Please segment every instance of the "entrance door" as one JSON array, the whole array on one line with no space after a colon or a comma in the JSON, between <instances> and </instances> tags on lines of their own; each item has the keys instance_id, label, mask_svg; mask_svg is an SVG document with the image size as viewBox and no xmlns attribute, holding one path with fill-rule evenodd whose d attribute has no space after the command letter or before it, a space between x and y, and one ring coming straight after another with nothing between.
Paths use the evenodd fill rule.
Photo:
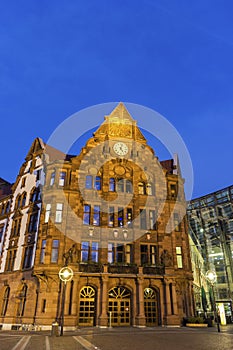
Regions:
<instances>
[{"instance_id":1,"label":"entrance door","mask_svg":"<svg viewBox=\"0 0 233 350\"><path fill-rule=\"evenodd\" d=\"M86 286L81 289L80 293L79 310L79 326L94 326L95 320L95 298L96 294L95 290L91 287L90 286Z\"/></svg>"},{"instance_id":2,"label":"entrance door","mask_svg":"<svg viewBox=\"0 0 233 350\"><path fill-rule=\"evenodd\" d=\"M146 326L157 326L158 324L158 309L157 305L158 305L157 297L157 293L151 288L145 288L144 291L144 306L146 321Z\"/></svg>"},{"instance_id":3,"label":"entrance door","mask_svg":"<svg viewBox=\"0 0 233 350\"><path fill-rule=\"evenodd\" d=\"M129 326L130 324L130 298L131 294L129 290L127 288L120 286L116 287L115 287L109 291L109 307L108 309L109 313L109 317L111 317L111 325L114 326Z\"/></svg>"}]
</instances>

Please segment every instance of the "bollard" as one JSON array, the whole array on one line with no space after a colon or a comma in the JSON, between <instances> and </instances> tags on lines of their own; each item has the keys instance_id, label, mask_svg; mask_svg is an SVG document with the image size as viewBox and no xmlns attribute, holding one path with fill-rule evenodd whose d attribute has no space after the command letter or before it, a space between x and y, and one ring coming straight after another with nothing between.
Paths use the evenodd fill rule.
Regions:
<instances>
[{"instance_id":1,"label":"bollard","mask_svg":"<svg viewBox=\"0 0 233 350\"><path fill-rule=\"evenodd\" d=\"M51 336L59 336L59 326L57 322L54 322L52 323Z\"/></svg>"}]
</instances>

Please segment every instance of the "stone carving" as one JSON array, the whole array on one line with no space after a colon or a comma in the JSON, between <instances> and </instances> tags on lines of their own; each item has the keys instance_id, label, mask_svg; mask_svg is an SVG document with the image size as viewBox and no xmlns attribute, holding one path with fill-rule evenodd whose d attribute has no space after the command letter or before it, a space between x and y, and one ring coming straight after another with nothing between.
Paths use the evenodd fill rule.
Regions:
<instances>
[{"instance_id":1,"label":"stone carving","mask_svg":"<svg viewBox=\"0 0 233 350\"><path fill-rule=\"evenodd\" d=\"M160 258L161 260L161 264L165 266L166 267L172 266L172 258L168 251L167 250L163 250L163 251Z\"/></svg>"},{"instance_id":2,"label":"stone carving","mask_svg":"<svg viewBox=\"0 0 233 350\"><path fill-rule=\"evenodd\" d=\"M64 253L63 257L64 255L65 262L66 264L70 263L74 263L78 262L78 250L76 244L73 244L71 248L65 253Z\"/></svg>"}]
</instances>

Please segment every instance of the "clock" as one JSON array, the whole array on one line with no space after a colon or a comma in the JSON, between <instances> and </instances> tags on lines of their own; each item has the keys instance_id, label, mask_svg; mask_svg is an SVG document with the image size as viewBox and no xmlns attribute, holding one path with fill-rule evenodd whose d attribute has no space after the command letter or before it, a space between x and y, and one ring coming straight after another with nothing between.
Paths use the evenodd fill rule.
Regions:
<instances>
[{"instance_id":1,"label":"clock","mask_svg":"<svg viewBox=\"0 0 233 350\"><path fill-rule=\"evenodd\" d=\"M118 142L114 144L113 149L116 154L120 156L123 156L127 154L128 152L128 148L126 144L122 142Z\"/></svg>"}]
</instances>

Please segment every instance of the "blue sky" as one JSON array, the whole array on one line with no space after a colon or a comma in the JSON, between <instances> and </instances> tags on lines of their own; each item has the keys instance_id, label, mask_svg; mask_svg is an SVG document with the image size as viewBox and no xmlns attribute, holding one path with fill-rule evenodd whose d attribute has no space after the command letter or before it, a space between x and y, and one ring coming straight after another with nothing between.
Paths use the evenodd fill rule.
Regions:
<instances>
[{"instance_id":1,"label":"blue sky","mask_svg":"<svg viewBox=\"0 0 233 350\"><path fill-rule=\"evenodd\" d=\"M97 104L115 101L124 101L139 104L156 110L171 122L179 132L188 147L192 159L194 171L194 198L233 184L232 144L233 108L233 24L232 19L233 5L232 1L216 0L189 1L181 0L153 0L149 1L133 0L78 1L13 0L0 3L0 64L1 166L0 177L13 182L34 138L40 136L45 142L54 130L63 120L81 109ZM163 160L163 151L156 150L159 157Z\"/></svg>"}]
</instances>

